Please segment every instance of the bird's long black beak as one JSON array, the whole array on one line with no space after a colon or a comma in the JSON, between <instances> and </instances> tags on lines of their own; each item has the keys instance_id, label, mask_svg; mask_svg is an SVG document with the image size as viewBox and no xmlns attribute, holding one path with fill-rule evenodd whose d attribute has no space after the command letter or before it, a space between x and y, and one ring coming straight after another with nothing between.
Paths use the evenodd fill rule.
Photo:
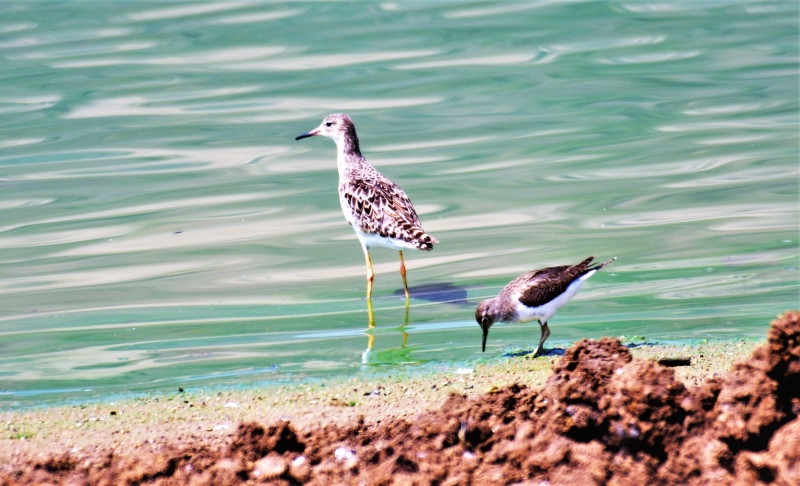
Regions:
<instances>
[{"instance_id":1,"label":"bird's long black beak","mask_svg":"<svg viewBox=\"0 0 800 486\"><path fill-rule=\"evenodd\" d=\"M482 345L482 352L485 352L486 343L488 335L488 328L482 328L483 332Z\"/></svg>"},{"instance_id":2,"label":"bird's long black beak","mask_svg":"<svg viewBox=\"0 0 800 486\"><path fill-rule=\"evenodd\" d=\"M303 134L296 137L295 140L298 140L318 135L318 130L314 129L316 130L313 130Z\"/></svg>"}]
</instances>

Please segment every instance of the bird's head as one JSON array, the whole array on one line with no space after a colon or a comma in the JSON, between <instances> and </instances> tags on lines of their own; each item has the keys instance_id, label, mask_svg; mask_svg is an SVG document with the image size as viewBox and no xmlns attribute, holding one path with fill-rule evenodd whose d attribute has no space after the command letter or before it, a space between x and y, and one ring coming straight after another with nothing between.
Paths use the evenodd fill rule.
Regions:
<instances>
[{"instance_id":1,"label":"bird's head","mask_svg":"<svg viewBox=\"0 0 800 486\"><path fill-rule=\"evenodd\" d=\"M295 140L299 140L305 138L315 136L324 136L331 139L339 145L343 143L348 138L350 143L355 142L356 146L358 142L353 122L347 114L331 114L326 117L318 127L304 134L297 136Z\"/></svg>"},{"instance_id":2,"label":"bird's head","mask_svg":"<svg viewBox=\"0 0 800 486\"><path fill-rule=\"evenodd\" d=\"M482 350L484 353L489 329L494 323L496 318L495 314L491 311L493 299L489 299L481 302L476 309L475 317L483 332L482 345Z\"/></svg>"}]
</instances>

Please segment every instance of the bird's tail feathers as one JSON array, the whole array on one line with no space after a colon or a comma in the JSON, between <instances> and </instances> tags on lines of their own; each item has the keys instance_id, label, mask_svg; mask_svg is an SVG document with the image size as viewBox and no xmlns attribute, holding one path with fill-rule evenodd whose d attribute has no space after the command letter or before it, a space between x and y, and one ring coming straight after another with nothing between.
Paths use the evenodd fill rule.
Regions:
<instances>
[{"instance_id":1,"label":"bird's tail feathers","mask_svg":"<svg viewBox=\"0 0 800 486\"><path fill-rule=\"evenodd\" d=\"M601 269L613 262L618 258L616 257L613 258L603 263L599 264L595 264L588 266L587 265L586 271L600 270ZM595 258L591 256L589 260Z\"/></svg>"},{"instance_id":2,"label":"bird's tail feathers","mask_svg":"<svg viewBox=\"0 0 800 486\"><path fill-rule=\"evenodd\" d=\"M425 233L420 234L422 235L415 235L414 242L415 246L420 250L429 251L433 249L433 244L440 243L437 239Z\"/></svg>"}]
</instances>

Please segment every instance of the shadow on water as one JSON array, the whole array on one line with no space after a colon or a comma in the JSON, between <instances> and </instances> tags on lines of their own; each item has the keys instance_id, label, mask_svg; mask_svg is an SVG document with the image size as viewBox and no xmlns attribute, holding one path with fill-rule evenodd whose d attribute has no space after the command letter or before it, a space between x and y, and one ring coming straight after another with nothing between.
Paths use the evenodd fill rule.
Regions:
<instances>
[{"instance_id":1,"label":"shadow on water","mask_svg":"<svg viewBox=\"0 0 800 486\"><path fill-rule=\"evenodd\" d=\"M520 357L530 355L534 353L536 349L534 348L532 349L528 349L513 351L506 352L500 357ZM563 356L565 353L565 349L561 348L553 348L551 349L543 348L539 356Z\"/></svg>"},{"instance_id":2,"label":"shadow on water","mask_svg":"<svg viewBox=\"0 0 800 486\"><path fill-rule=\"evenodd\" d=\"M646 347L655 346L659 343L653 342L639 342L637 343L633 343L625 344L624 346L630 349L633 349L641 347Z\"/></svg>"},{"instance_id":3,"label":"shadow on water","mask_svg":"<svg viewBox=\"0 0 800 486\"><path fill-rule=\"evenodd\" d=\"M455 285L450 282L441 282L437 283L432 283L408 288L411 298L433 302L441 303L470 304L467 300L467 287ZM398 289L393 294L397 296L404 296L404 289Z\"/></svg>"},{"instance_id":4,"label":"shadow on water","mask_svg":"<svg viewBox=\"0 0 800 486\"><path fill-rule=\"evenodd\" d=\"M531 349L526 349L506 352L501 357L520 357L530 355L535 352L535 348ZM555 348L551 349L543 348L539 356L562 356L566 353L564 348ZM659 343L652 342L639 342L637 343L633 343L625 344L625 347L632 349L643 347L655 346Z\"/></svg>"}]
</instances>

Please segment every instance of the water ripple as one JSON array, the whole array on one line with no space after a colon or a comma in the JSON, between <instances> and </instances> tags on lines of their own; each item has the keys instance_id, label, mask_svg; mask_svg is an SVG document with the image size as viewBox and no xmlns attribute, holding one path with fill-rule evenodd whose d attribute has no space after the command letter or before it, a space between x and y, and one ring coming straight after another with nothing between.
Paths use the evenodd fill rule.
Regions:
<instances>
[{"instance_id":1,"label":"water ripple","mask_svg":"<svg viewBox=\"0 0 800 486\"><path fill-rule=\"evenodd\" d=\"M407 143L377 146L371 148L371 152L378 152L401 151L422 149L455 146L460 146L468 144L474 144L487 141L493 138L482 136L480 137L474 137L454 139L442 139L433 141L411 142Z\"/></svg>"},{"instance_id":2,"label":"water ripple","mask_svg":"<svg viewBox=\"0 0 800 486\"><path fill-rule=\"evenodd\" d=\"M127 17L131 20L139 22L147 22L157 20L168 20L219 12L233 10L253 5L253 1L225 1L227 2L210 3L194 5L189 5L159 9L147 10L135 13L128 14Z\"/></svg>"},{"instance_id":3,"label":"water ripple","mask_svg":"<svg viewBox=\"0 0 800 486\"><path fill-rule=\"evenodd\" d=\"M282 121L316 117L330 110L358 110L381 109L415 106L438 103L442 99L434 97L370 99L366 98L350 100L344 99L304 98L254 98L238 101L208 101L198 102L194 100L209 98L218 98L255 91L259 87L243 87L209 92L188 92L165 99L140 95L102 99L74 109L63 118L70 119L140 116L178 116L189 117L201 115L246 115L254 113L265 113L231 119L237 123L247 122ZM175 101L183 101L180 105Z\"/></svg>"},{"instance_id":4,"label":"water ripple","mask_svg":"<svg viewBox=\"0 0 800 486\"><path fill-rule=\"evenodd\" d=\"M67 31L24 37L0 42L0 48L10 49L31 47L54 44L63 44L69 42L83 42L109 38L129 36L136 31L130 28L101 28L103 29L80 30L71 32Z\"/></svg>"},{"instance_id":5,"label":"water ripple","mask_svg":"<svg viewBox=\"0 0 800 486\"><path fill-rule=\"evenodd\" d=\"M559 164L567 162L575 162L593 160L601 157L596 155L581 155L579 156L539 157L528 159L488 163L456 168L437 171L437 174L447 175L448 174L463 174L486 171L495 171L499 169L505 169L522 166L540 166L546 164Z\"/></svg>"},{"instance_id":6,"label":"water ripple","mask_svg":"<svg viewBox=\"0 0 800 486\"><path fill-rule=\"evenodd\" d=\"M365 276L365 268L363 264L348 266L329 266L314 268L306 268L287 271L271 271L267 273L258 273L238 278L230 279L229 284L245 284L250 285L271 282L288 282L323 281L346 278L361 277ZM456 262L466 261L483 258L492 255L492 252L470 252L441 256L425 257L406 259L405 264L407 269L414 270ZM373 267L376 274L391 273L397 272L397 262L389 263L374 263ZM500 253L507 254L528 250L516 249L508 249Z\"/></svg>"},{"instance_id":7,"label":"water ripple","mask_svg":"<svg viewBox=\"0 0 800 486\"><path fill-rule=\"evenodd\" d=\"M709 205L709 206L652 211L645 211L634 214L618 216L609 218L588 220L584 227L589 228L607 228L644 227L724 219L747 219L747 222L737 222L715 227L720 231L745 231L758 228L776 228L789 229L796 226L796 219L798 212L796 205L788 203L768 204L747 204Z\"/></svg>"},{"instance_id":8,"label":"water ripple","mask_svg":"<svg viewBox=\"0 0 800 486\"><path fill-rule=\"evenodd\" d=\"M165 201L154 203L131 205L125 207L112 209L105 209L97 211L81 212L65 216L42 219L36 219L20 223L0 227L0 233L25 227L57 223L118 218L185 208L197 208L205 206L221 206L227 204L250 201L274 197L274 193L261 192L263 193L225 195L221 196L208 196ZM40 199L27 201L25 205L36 205L49 203L53 200Z\"/></svg>"},{"instance_id":9,"label":"water ripple","mask_svg":"<svg viewBox=\"0 0 800 486\"><path fill-rule=\"evenodd\" d=\"M133 41L116 44L104 45L79 45L47 50L38 49L34 51L30 51L6 56L9 60L43 60L56 59L70 57L90 56L101 54L115 53L137 51L151 49L159 46L159 43L154 41ZM100 61L82 61L86 65L92 65L96 66L109 65ZM54 62L53 67L69 67L60 65Z\"/></svg>"},{"instance_id":10,"label":"water ripple","mask_svg":"<svg viewBox=\"0 0 800 486\"><path fill-rule=\"evenodd\" d=\"M137 281L182 274L228 263L203 262L164 263L146 265L130 265L123 267L118 267L68 272L52 272L45 275L5 278L0 279L0 294L7 294L27 292L38 292L80 287L106 285L114 283Z\"/></svg>"},{"instance_id":11,"label":"water ripple","mask_svg":"<svg viewBox=\"0 0 800 486\"><path fill-rule=\"evenodd\" d=\"M763 159L765 155L759 154L746 154L741 154L721 156L659 164L640 165L634 172L627 168L614 168L548 176L547 179L553 181L582 180L612 180L649 178L691 174L713 170L728 165L740 162L748 162Z\"/></svg>"},{"instance_id":12,"label":"water ripple","mask_svg":"<svg viewBox=\"0 0 800 486\"><path fill-rule=\"evenodd\" d=\"M273 60L218 64L217 68L222 70L245 71L299 71L325 69L371 63L429 56L437 54L439 50L416 50L414 51L404 51L343 54L296 55Z\"/></svg>"},{"instance_id":13,"label":"water ripple","mask_svg":"<svg viewBox=\"0 0 800 486\"><path fill-rule=\"evenodd\" d=\"M564 218L561 214L566 207L562 205L543 205L537 205L533 212L517 212L513 211L467 215L444 218L431 219L425 223L426 230L432 233L494 227L526 224L535 222L539 223L556 221Z\"/></svg>"},{"instance_id":14,"label":"water ripple","mask_svg":"<svg viewBox=\"0 0 800 486\"><path fill-rule=\"evenodd\" d=\"M4 97L0 97L0 115L7 114L12 114L23 113L47 109L52 107L63 98L59 95L41 95L39 96L21 96L12 98Z\"/></svg>"},{"instance_id":15,"label":"water ripple","mask_svg":"<svg viewBox=\"0 0 800 486\"><path fill-rule=\"evenodd\" d=\"M779 134L762 134L758 135L745 135L725 137L694 141L700 145L724 145L748 143L758 142L778 138Z\"/></svg>"},{"instance_id":16,"label":"water ripple","mask_svg":"<svg viewBox=\"0 0 800 486\"><path fill-rule=\"evenodd\" d=\"M322 158L306 159L292 159L288 160L281 158L267 164L261 164L249 172L253 174L265 174L270 172L283 173L297 173L336 170L336 165L333 158L327 159ZM450 159L447 157L407 157L399 156L395 158L380 158L370 157L370 162L373 166L378 167L404 165L426 164L444 161Z\"/></svg>"},{"instance_id":17,"label":"water ripple","mask_svg":"<svg viewBox=\"0 0 800 486\"><path fill-rule=\"evenodd\" d=\"M706 8L708 5L689 3L683 2L679 3L675 2L661 2L657 3L643 2L633 4L626 4L622 5L623 8L631 12L640 13L659 13L693 11Z\"/></svg>"},{"instance_id":18,"label":"water ripple","mask_svg":"<svg viewBox=\"0 0 800 486\"><path fill-rule=\"evenodd\" d=\"M237 148L201 149L155 149L125 148L111 149L101 152L76 152L61 154L59 164L76 166L80 163L93 164L104 161L115 161L113 165L94 165L87 167L66 168L59 170L37 171L0 177L0 181L49 180L106 177L137 176L149 174L165 174L217 170L245 166L255 161L285 154L291 152L291 147L238 147ZM14 165L15 157L0 158L0 164ZM28 167L39 168L35 165L25 164L19 170L24 170ZM50 165L43 161L40 165Z\"/></svg>"},{"instance_id":19,"label":"water ripple","mask_svg":"<svg viewBox=\"0 0 800 486\"><path fill-rule=\"evenodd\" d=\"M576 3L585 0L538 0L508 5L474 8L460 9L444 13L444 18L459 19L492 16L523 12L523 11L561 4Z\"/></svg>"},{"instance_id":20,"label":"water ripple","mask_svg":"<svg viewBox=\"0 0 800 486\"><path fill-rule=\"evenodd\" d=\"M35 29L40 24L33 22L20 22L16 23L8 24L0 26L0 33L6 33L17 32L27 30Z\"/></svg>"},{"instance_id":21,"label":"water ripple","mask_svg":"<svg viewBox=\"0 0 800 486\"><path fill-rule=\"evenodd\" d=\"M287 18L299 15L307 11L306 9L286 9L288 10L283 10L264 12L251 12L246 14L225 16L211 20L210 24L237 24L258 23Z\"/></svg>"},{"instance_id":22,"label":"water ripple","mask_svg":"<svg viewBox=\"0 0 800 486\"><path fill-rule=\"evenodd\" d=\"M240 62L246 60L262 59L272 57L288 51L288 48L281 46L244 46L238 47L210 50L194 53L186 53L179 56L110 58L91 59L76 61L57 62L50 65L54 68L87 68L126 65L144 65L173 67L182 66L200 66L212 64ZM141 49L150 48L145 43ZM127 50L134 50L132 47Z\"/></svg>"},{"instance_id":23,"label":"water ripple","mask_svg":"<svg viewBox=\"0 0 800 486\"><path fill-rule=\"evenodd\" d=\"M87 245L61 252L57 256L73 256L104 255L159 251L171 249L183 249L192 247L224 244L229 245L255 240L279 237L283 238L291 234L311 233L342 225L340 213L334 212L305 216L297 216L281 218L274 217L274 213L281 212L284 208L273 208L263 213L260 218L252 217L242 221L224 223L218 221L204 226L196 225L191 229L185 229L180 234L164 231L154 234L139 236L132 236L127 238Z\"/></svg>"},{"instance_id":24,"label":"water ripple","mask_svg":"<svg viewBox=\"0 0 800 486\"><path fill-rule=\"evenodd\" d=\"M24 139L14 139L10 140L0 141L0 148L7 148L16 147L33 144L39 143L45 140L44 138L26 138Z\"/></svg>"},{"instance_id":25,"label":"water ripple","mask_svg":"<svg viewBox=\"0 0 800 486\"><path fill-rule=\"evenodd\" d=\"M454 278L472 279L477 278L502 276L506 276L510 279L534 269L532 264L521 264L523 265L503 266L471 271L460 273L454 276Z\"/></svg>"},{"instance_id":26,"label":"water ripple","mask_svg":"<svg viewBox=\"0 0 800 486\"><path fill-rule=\"evenodd\" d=\"M536 54L504 54L502 55L494 55L482 57L472 57L457 59L451 59L399 65L394 67L396 69L424 69L450 67L481 66L509 65L526 63L534 59Z\"/></svg>"},{"instance_id":27,"label":"water ripple","mask_svg":"<svg viewBox=\"0 0 800 486\"><path fill-rule=\"evenodd\" d=\"M777 102L759 102L757 103L747 103L712 106L701 108L695 108L684 110L683 113L687 115L722 115L746 113L770 109L779 107L783 105L783 103Z\"/></svg>"},{"instance_id":28,"label":"water ripple","mask_svg":"<svg viewBox=\"0 0 800 486\"><path fill-rule=\"evenodd\" d=\"M30 198L28 199L10 199L0 200L0 210L15 208L35 206L43 205L48 204L55 200L51 198Z\"/></svg>"},{"instance_id":29,"label":"water ripple","mask_svg":"<svg viewBox=\"0 0 800 486\"><path fill-rule=\"evenodd\" d=\"M676 188L703 187L709 187L722 185L751 184L760 182L784 180L788 177L793 177L797 178L800 174L800 170L788 171L780 167L776 168L767 168L753 169L738 171L732 171L724 174L703 178L666 184L663 187Z\"/></svg>"},{"instance_id":30,"label":"water ripple","mask_svg":"<svg viewBox=\"0 0 800 486\"><path fill-rule=\"evenodd\" d=\"M663 43L667 37L663 35L654 35L650 36L616 37L601 39L594 39L587 41L567 43L550 44L545 48L551 52L556 52L564 54L568 53L589 52L604 50L655 45Z\"/></svg>"},{"instance_id":31,"label":"water ripple","mask_svg":"<svg viewBox=\"0 0 800 486\"><path fill-rule=\"evenodd\" d=\"M69 243L74 243L100 239L116 237L130 233L135 230L135 226L131 225L116 225L97 228L90 228L78 230L64 231L46 233L39 233L30 235L10 237L0 237L0 248L24 248L42 246L59 245Z\"/></svg>"},{"instance_id":32,"label":"water ripple","mask_svg":"<svg viewBox=\"0 0 800 486\"><path fill-rule=\"evenodd\" d=\"M595 300L603 298L618 298L648 295L661 300L677 300L706 298L715 296L717 298L764 294L771 292L769 285L781 280L772 278L738 278L734 275L716 275L712 274L700 277L686 277L671 279L659 279L633 284L606 284L601 288L594 286L585 288L575 297L575 301L584 300Z\"/></svg>"},{"instance_id":33,"label":"water ripple","mask_svg":"<svg viewBox=\"0 0 800 486\"><path fill-rule=\"evenodd\" d=\"M795 126L796 122L795 118L781 117L763 117L761 118L726 120L720 120L704 122L675 124L656 127L657 130L664 132L680 132L693 131L743 129L773 129L783 127Z\"/></svg>"},{"instance_id":34,"label":"water ripple","mask_svg":"<svg viewBox=\"0 0 800 486\"><path fill-rule=\"evenodd\" d=\"M43 332L79 332L97 330L125 329L132 327L132 323L83 325L71 327L58 324L48 329L32 330L24 325L16 330L10 330L10 322L55 317L78 317L95 313L106 313L118 311L131 311L157 309L167 312L171 311L196 308L205 311L214 306L223 307L280 306L303 306L316 305L329 306L335 304L341 304L346 300L340 299L303 298L291 295L269 296L262 295L251 297L237 295L217 297L211 301L204 297L191 300L180 300L161 302L148 301L143 303L127 302L118 304L88 307L79 307L32 313L0 316L0 322L5 322L4 331L0 331L0 336L5 336ZM189 319L180 320L136 321L135 327L146 327L182 324L190 326L213 323L218 324L222 319ZM233 318L233 321L245 322L262 320L279 319L286 316L258 316L254 317ZM311 314L307 316L329 315L333 313L342 314L352 312L352 310L341 310ZM348 299L354 302L358 299ZM228 316L222 320L229 320Z\"/></svg>"},{"instance_id":35,"label":"water ripple","mask_svg":"<svg viewBox=\"0 0 800 486\"><path fill-rule=\"evenodd\" d=\"M623 56L610 59L599 59L595 61L600 64L616 65L631 64L639 64L665 62L681 60L687 59L699 56L702 53L699 51L689 51L685 52L665 52Z\"/></svg>"},{"instance_id":36,"label":"water ripple","mask_svg":"<svg viewBox=\"0 0 800 486\"><path fill-rule=\"evenodd\" d=\"M762 266L766 264L790 260L795 258L793 251L781 250L774 250L721 256L714 256L695 258L676 258L668 260L656 260L637 263L622 263L614 266L614 271L621 272L649 272L682 269L715 268L722 264L726 266L738 266L758 264Z\"/></svg>"}]
</instances>

